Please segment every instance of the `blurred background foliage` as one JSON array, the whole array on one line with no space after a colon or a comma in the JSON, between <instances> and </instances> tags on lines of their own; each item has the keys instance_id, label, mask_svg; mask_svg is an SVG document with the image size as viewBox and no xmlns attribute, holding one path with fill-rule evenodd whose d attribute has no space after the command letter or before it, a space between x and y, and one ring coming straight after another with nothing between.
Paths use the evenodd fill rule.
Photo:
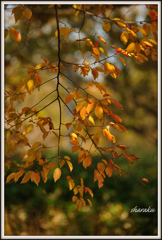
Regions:
<instances>
[{"instance_id":1,"label":"blurred background foliage","mask_svg":"<svg viewBox=\"0 0 162 240\"><path fill-rule=\"evenodd\" d=\"M121 169L126 169L130 174L121 176L116 175L110 179L106 178L102 188L98 189L97 182L93 183L93 170L98 156L94 155L93 164L85 171L82 166L77 164L77 155L65 150L70 145L66 144L61 154L70 156L74 164L75 175L79 174L84 179L85 185L91 188L94 193L92 209L87 206L78 212L75 205L71 200L72 194L69 190L68 183L66 179L67 173L65 168L62 174L61 178L57 183L53 182L52 174L45 185L42 181L38 187L30 182L25 184L11 183L5 185L5 235L157 235L157 230L157 153L157 64L149 58L149 62L140 64L131 59L126 59L126 67L122 67L117 58L110 58L111 62L121 69L121 74L115 79L110 76L99 75L99 80L106 85L113 99L118 101L124 106L124 112L114 108L116 113L122 118L128 133L118 133L115 129L114 132L119 144L124 144L131 149L127 152L141 159L132 165L125 160L121 160ZM56 30L55 12L54 8L50 8L46 5L27 5L34 13L28 29L29 20L21 19L15 25L14 16L10 14L14 5L8 5L4 12L5 28L12 27L19 31L29 45L25 45L23 41L20 46L8 36L5 42L5 90L15 89L26 73L24 66L31 65L35 66L41 62L43 57L49 61L57 60L57 40L54 35ZM115 53L108 45L114 45L125 48L120 39L120 30L112 24L111 31L107 34L101 29L101 19L86 15L81 33L81 37L95 38L96 33L107 41L107 48L109 57ZM118 17L124 20L138 21L148 19L146 5L114 5L114 9L111 13L111 17ZM83 62L82 54L79 50L79 43L75 41L78 37L77 33L71 32L67 41L61 40L61 59L67 62ZM84 17L82 13L74 17L75 10L64 4L59 10L60 26L67 26L78 31L82 24ZM37 90L26 98L24 104L21 100L14 105L18 109L22 109L22 107L34 105L41 98L48 94L53 86L52 81ZM88 81L92 80L91 76L83 78L73 71L73 67L65 64L65 72L71 79L84 85ZM21 148L5 159L14 166L14 162L19 162L26 149ZM55 104L42 111L42 116L49 116L53 119L57 118ZM131 209L137 206L139 208L152 208L156 209L154 213L132 213ZM34 142L42 136L39 131L28 134L29 139ZM41 76L42 82L52 78L55 74L43 72ZM143 186L139 180L145 176L149 181L149 187ZM54 149L48 150L45 157L49 157L56 153ZM86 53L88 49L85 43L80 43L81 50ZM52 96L47 99L42 104L46 104L52 100ZM46 143L52 143L50 136ZM66 93L62 92L65 98Z\"/></svg>"}]
</instances>

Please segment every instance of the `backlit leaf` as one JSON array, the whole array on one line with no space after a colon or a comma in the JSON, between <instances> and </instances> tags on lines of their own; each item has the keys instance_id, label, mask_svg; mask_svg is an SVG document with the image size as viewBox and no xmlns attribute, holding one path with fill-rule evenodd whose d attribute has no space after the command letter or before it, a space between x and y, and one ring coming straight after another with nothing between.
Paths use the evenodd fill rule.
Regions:
<instances>
[{"instance_id":1,"label":"backlit leaf","mask_svg":"<svg viewBox=\"0 0 162 240\"><path fill-rule=\"evenodd\" d=\"M70 171L74 170L73 169L73 166L71 162L70 161L66 161L69 167Z\"/></svg>"},{"instance_id":2,"label":"backlit leaf","mask_svg":"<svg viewBox=\"0 0 162 240\"><path fill-rule=\"evenodd\" d=\"M26 19L30 20L32 16L32 11L28 8L26 8L23 10L23 14Z\"/></svg>"},{"instance_id":3,"label":"backlit leaf","mask_svg":"<svg viewBox=\"0 0 162 240\"><path fill-rule=\"evenodd\" d=\"M95 114L99 120L102 120L103 116L103 108L100 106L96 106L95 109Z\"/></svg>"},{"instance_id":4,"label":"backlit leaf","mask_svg":"<svg viewBox=\"0 0 162 240\"><path fill-rule=\"evenodd\" d=\"M144 178L140 179L145 182L149 182L148 179Z\"/></svg>"},{"instance_id":5,"label":"backlit leaf","mask_svg":"<svg viewBox=\"0 0 162 240\"><path fill-rule=\"evenodd\" d=\"M65 178L67 178L69 185L69 189L72 190L73 189L75 185L74 180L70 177L72 176L68 176Z\"/></svg>"},{"instance_id":6,"label":"backlit leaf","mask_svg":"<svg viewBox=\"0 0 162 240\"><path fill-rule=\"evenodd\" d=\"M77 199L76 202L76 204L79 212L80 208L81 210L82 204L81 200Z\"/></svg>"},{"instance_id":7,"label":"backlit leaf","mask_svg":"<svg viewBox=\"0 0 162 240\"><path fill-rule=\"evenodd\" d=\"M61 177L61 172L60 168L56 168L53 173L53 177L55 182Z\"/></svg>"},{"instance_id":8,"label":"backlit leaf","mask_svg":"<svg viewBox=\"0 0 162 240\"><path fill-rule=\"evenodd\" d=\"M135 43L131 42L126 49L128 53L132 53L134 51L135 47Z\"/></svg>"},{"instance_id":9,"label":"backlit leaf","mask_svg":"<svg viewBox=\"0 0 162 240\"><path fill-rule=\"evenodd\" d=\"M97 37L102 43L106 44L106 42L102 37L98 36Z\"/></svg>"},{"instance_id":10,"label":"backlit leaf","mask_svg":"<svg viewBox=\"0 0 162 240\"><path fill-rule=\"evenodd\" d=\"M119 56L118 59L122 62L124 66L126 66L126 62L125 59Z\"/></svg>"},{"instance_id":11,"label":"backlit leaf","mask_svg":"<svg viewBox=\"0 0 162 240\"><path fill-rule=\"evenodd\" d=\"M92 158L89 156L87 156L83 161L83 167L86 169L88 169L86 168L92 164Z\"/></svg>"},{"instance_id":12,"label":"backlit leaf","mask_svg":"<svg viewBox=\"0 0 162 240\"><path fill-rule=\"evenodd\" d=\"M73 98L73 93L69 93L66 97L65 100L65 104L68 104Z\"/></svg>"},{"instance_id":13,"label":"backlit leaf","mask_svg":"<svg viewBox=\"0 0 162 240\"><path fill-rule=\"evenodd\" d=\"M112 169L110 166L107 166L105 170L106 173L108 177L111 177L112 175L113 170Z\"/></svg>"},{"instance_id":14,"label":"backlit leaf","mask_svg":"<svg viewBox=\"0 0 162 240\"><path fill-rule=\"evenodd\" d=\"M19 44L21 43L21 34L16 30L14 28L8 27L10 29L10 33L9 33L11 38Z\"/></svg>"},{"instance_id":15,"label":"backlit leaf","mask_svg":"<svg viewBox=\"0 0 162 240\"><path fill-rule=\"evenodd\" d=\"M79 143L79 141L77 140L73 140L69 142L73 145L78 145Z\"/></svg>"},{"instance_id":16,"label":"backlit leaf","mask_svg":"<svg viewBox=\"0 0 162 240\"><path fill-rule=\"evenodd\" d=\"M126 23L122 20L119 18L115 18L113 19L118 26L126 28L124 27L126 27Z\"/></svg>"},{"instance_id":17,"label":"backlit leaf","mask_svg":"<svg viewBox=\"0 0 162 240\"><path fill-rule=\"evenodd\" d=\"M84 105L83 101L82 103L81 103L76 106L76 110L77 112L80 111L80 110Z\"/></svg>"},{"instance_id":18,"label":"backlit leaf","mask_svg":"<svg viewBox=\"0 0 162 240\"><path fill-rule=\"evenodd\" d=\"M120 37L121 41L125 44L128 42L129 34L126 32L122 32L121 36Z\"/></svg>"},{"instance_id":19,"label":"backlit leaf","mask_svg":"<svg viewBox=\"0 0 162 240\"><path fill-rule=\"evenodd\" d=\"M33 124L28 124L30 125L26 126L26 129L25 127L24 133L27 134L31 132L33 130L34 126Z\"/></svg>"},{"instance_id":20,"label":"backlit leaf","mask_svg":"<svg viewBox=\"0 0 162 240\"><path fill-rule=\"evenodd\" d=\"M21 182L21 183L25 183L29 181L31 177L32 171L28 171L28 173L27 171L23 178Z\"/></svg>"},{"instance_id":21,"label":"backlit leaf","mask_svg":"<svg viewBox=\"0 0 162 240\"><path fill-rule=\"evenodd\" d=\"M92 71L91 72L94 78L94 81L97 77L98 79L98 71L94 68L90 70Z\"/></svg>"},{"instance_id":22,"label":"backlit leaf","mask_svg":"<svg viewBox=\"0 0 162 240\"><path fill-rule=\"evenodd\" d=\"M6 180L6 183L10 182L14 177L15 177L16 173L13 173L9 174Z\"/></svg>"},{"instance_id":23,"label":"backlit leaf","mask_svg":"<svg viewBox=\"0 0 162 240\"><path fill-rule=\"evenodd\" d=\"M88 198L87 200L88 202L90 207L92 207L92 203Z\"/></svg>"},{"instance_id":24,"label":"backlit leaf","mask_svg":"<svg viewBox=\"0 0 162 240\"><path fill-rule=\"evenodd\" d=\"M111 27L112 26L108 23L103 23L102 26L103 30L107 33L110 31Z\"/></svg>"},{"instance_id":25,"label":"backlit leaf","mask_svg":"<svg viewBox=\"0 0 162 240\"><path fill-rule=\"evenodd\" d=\"M83 121L86 117L86 106L85 106L81 109L80 114L80 115Z\"/></svg>"}]
</instances>

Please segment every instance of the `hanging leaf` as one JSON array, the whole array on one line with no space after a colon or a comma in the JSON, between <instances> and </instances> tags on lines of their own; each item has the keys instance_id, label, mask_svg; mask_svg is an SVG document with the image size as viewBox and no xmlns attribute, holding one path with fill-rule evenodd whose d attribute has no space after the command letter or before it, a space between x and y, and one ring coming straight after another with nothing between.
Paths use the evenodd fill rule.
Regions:
<instances>
[{"instance_id":1,"label":"hanging leaf","mask_svg":"<svg viewBox=\"0 0 162 240\"><path fill-rule=\"evenodd\" d=\"M111 27L112 26L108 23L103 23L102 26L103 30L107 33L110 31Z\"/></svg>"},{"instance_id":2,"label":"hanging leaf","mask_svg":"<svg viewBox=\"0 0 162 240\"><path fill-rule=\"evenodd\" d=\"M122 34L120 36L121 41L125 44L128 42L129 35L128 32L122 32Z\"/></svg>"},{"instance_id":3,"label":"hanging leaf","mask_svg":"<svg viewBox=\"0 0 162 240\"><path fill-rule=\"evenodd\" d=\"M27 171L23 178L21 182L22 183L20 184L25 183L29 181L31 177L32 171L28 171L28 173Z\"/></svg>"},{"instance_id":4,"label":"hanging leaf","mask_svg":"<svg viewBox=\"0 0 162 240\"><path fill-rule=\"evenodd\" d=\"M145 182L149 182L148 179L144 178L140 179Z\"/></svg>"},{"instance_id":5,"label":"hanging leaf","mask_svg":"<svg viewBox=\"0 0 162 240\"><path fill-rule=\"evenodd\" d=\"M94 81L97 77L98 79L98 71L94 68L90 70L92 71L91 72L94 78Z\"/></svg>"},{"instance_id":6,"label":"hanging leaf","mask_svg":"<svg viewBox=\"0 0 162 240\"><path fill-rule=\"evenodd\" d=\"M59 29L60 35L63 36L64 40L67 40L68 37L70 32L74 31L73 27L72 29L70 29L67 27L62 27L60 28ZM58 31L57 32L56 30L55 35L58 39Z\"/></svg>"},{"instance_id":7,"label":"hanging leaf","mask_svg":"<svg viewBox=\"0 0 162 240\"><path fill-rule=\"evenodd\" d=\"M61 177L61 172L60 168L56 168L53 173L53 177L55 182Z\"/></svg>"},{"instance_id":8,"label":"hanging leaf","mask_svg":"<svg viewBox=\"0 0 162 240\"><path fill-rule=\"evenodd\" d=\"M86 117L86 106L85 106L81 109L80 114L80 115L83 121Z\"/></svg>"},{"instance_id":9,"label":"hanging leaf","mask_svg":"<svg viewBox=\"0 0 162 240\"><path fill-rule=\"evenodd\" d=\"M73 93L69 93L66 97L65 100L65 104L67 104L72 100L74 96L73 97Z\"/></svg>"},{"instance_id":10,"label":"hanging leaf","mask_svg":"<svg viewBox=\"0 0 162 240\"><path fill-rule=\"evenodd\" d=\"M125 67L126 66L126 62L125 59L119 56L118 58L122 63Z\"/></svg>"},{"instance_id":11,"label":"hanging leaf","mask_svg":"<svg viewBox=\"0 0 162 240\"><path fill-rule=\"evenodd\" d=\"M8 27L10 29L10 33L9 33L11 38L16 42L19 44L21 43L21 34L16 30L14 28Z\"/></svg>"},{"instance_id":12,"label":"hanging leaf","mask_svg":"<svg viewBox=\"0 0 162 240\"><path fill-rule=\"evenodd\" d=\"M106 42L102 37L98 36L97 37L102 43L106 44Z\"/></svg>"},{"instance_id":13,"label":"hanging leaf","mask_svg":"<svg viewBox=\"0 0 162 240\"><path fill-rule=\"evenodd\" d=\"M96 106L95 109L95 114L99 120L102 120L103 116L103 108L100 106Z\"/></svg>"},{"instance_id":14,"label":"hanging leaf","mask_svg":"<svg viewBox=\"0 0 162 240\"><path fill-rule=\"evenodd\" d=\"M30 20L32 16L32 11L28 8L27 8L23 10L23 15L26 19Z\"/></svg>"}]
</instances>

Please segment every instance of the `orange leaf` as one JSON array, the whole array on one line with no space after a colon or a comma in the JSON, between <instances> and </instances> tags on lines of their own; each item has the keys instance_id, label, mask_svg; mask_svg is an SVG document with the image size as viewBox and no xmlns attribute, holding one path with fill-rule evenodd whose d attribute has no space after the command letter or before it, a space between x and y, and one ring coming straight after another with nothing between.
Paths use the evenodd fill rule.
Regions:
<instances>
[{"instance_id":1,"label":"orange leaf","mask_svg":"<svg viewBox=\"0 0 162 240\"><path fill-rule=\"evenodd\" d=\"M119 56L118 59L122 62L124 66L126 66L126 62L125 59Z\"/></svg>"},{"instance_id":2,"label":"orange leaf","mask_svg":"<svg viewBox=\"0 0 162 240\"><path fill-rule=\"evenodd\" d=\"M110 101L118 107L120 107L123 111L123 106L118 102L114 100L110 99Z\"/></svg>"},{"instance_id":3,"label":"orange leaf","mask_svg":"<svg viewBox=\"0 0 162 240\"><path fill-rule=\"evenodd\" d=\"M86 117L86 106L85 106L81 109L80 114L80 115L83 121Z\"/></svg>"},{"instance_id":4,"label":"orange leaf","mask_svg":"<svg viewBox=\"0 0 162 240\"><path fill-rule=\"evenodd\" d=\"M92 48L92 52L97 56L101 55L100 54L98 49L96 48Z\"/></svg>"},{"instance_id":5,"label":"orange leaf","mask_svg":"<svg viewBox=\"0 0 162 240\"><path fill-rule=\"evenodd\" d=\"M92 199L94 195L92 191L92 190L87 187L84 187L85 193L87 192L91 195Z\"/></svg>"},{"instance_id":6,"label":"orange leaf","mask_svg":"<svg viewBox=\"0 0 162 240\"><path fill-rule=\"evenodd\" d=\"M88 199L87 200L89 204L91 208L92 206L92 202Z\"/></svg>"},{"instance_id":7,"label":"orange leaf","mask_svg":"<svg viewBox=\"0 0 162 240\"><path fill-rule=\"evenodd\" d=\"M87 105L86 111L88 114L92 111L94 104L95 103L91 103Z\"/></svg>"},{"instance_id":8,"label":"orange leaf","mask_svg":"<svg viewBox=\"0 0 162 240\"><path fill-rule=\"evenodd\" d=\"M105 168L105 165L103 163L99 163L98 162L97 167L100 173L104 172Z\"/></svg>"},{"instance_id":9,"label":"orange leaf","mask_svg":"<svg viewBox=\"0 0 162 240\"><path fill-rule=\"evenodd\" d=\"M21 43L21 34L16 30L10 27L8 27L10 30L10 37L19 44Z\"/></svg>"},{"instance_id":10,"label":"orange leaf","mask_svg":"<svg viewBox=\"0 0 162 240\"><path fill-rule=\"evenodd\" d=\"M57 163L53 162L54 163L50 163L47 167L49 169L56 167Z\"/></svg>"},{"instance_id":11,"label":"orange leaf","mask_svg":"<svg viewBox=\"0 0 162 240\"><path fill-rule=\"evenodd\" d=\"M102 43L106 44L106 42L102 37L98 36L97 37Z\"/></svg>"},{"instance_id":12,"label":"orange leaf","mask_svg":"<svg viewBox=\"0 0 162 240\"><path fill-rule=\"evenodd\" d=\"M94 68L90 70L92 71L91 72L94 78L94 81L97 77L98 79L98 71Z\"/></svg>"},{"instance_id":13,"label":"orange leaf","mask_svg":"<svg viewBox=\"0 0 162 240\"><path fill-rule=\"evenodd\" d=\"M65 100L65 104L68 104L73 98L73 93L69 93L66 97Z\"/></svg>"},{"instance_id":14,"label":"orange leaf","mask_svg":"<svg viewBox=\"0 0 162 240\"><path fill-rule=\"evenodd\" d=\"M73 145L78 145L79 143L79 141L77 140L73 140L69 142Z\"/></svg>"},{"instance_id":15,"label":"orange leaf","mask_svg":"<svg viewBox=\"0 0 162 240\"><path fill-rule=\"evenodd\" d=\"M111 177L112 175L112 171L113 171L111 167L109 166L107 166L105 170L106 173L108 177Z\"/></svg>"},{"instance_id":16,"label":"orange leaf","mask_svg":"<svg viewBox=\"0 0 162 240\"><path fill-rule=\"evenodd\" d=\"M88 169L86 168L92 164L92 160L90 156L87 156L83 161L83 167L86 169Z\"/></svg>"},{"instance_id":17,"label":"orange leaf","mask_svg":"<svg viewBox=\"0 0 162 240\"><path fill-rule=\"evenodd\" d=\"M32 11L28 8L27 8L23 10L23 14L25 18L29 20L30 18L31 20L32 15Z\"/></svg>"},{"instance_id":18,"label":"orange leaf","mask_svg":"<svg viewBox=\"0 0 162 240\"><path fill-rule=\"evenodd\" d=\"M32 171L28 171L28 173L27 171L23 178L21 182L21 183L25 183L29 181L31 177Z\"/></svg>"},{"instance_id":19,"label":"orange leaf","mask_svg":"<svg viewBox=\"0 0 162 240\"><path fill-rule=\"evenodd\" d=\"M6 180L6 184L7 183L13 179L15 177L16 173L13 173L9 174Z\"/></svg>"},{"instance_id":20,"label":"orange leaf","mask_svg":"<svg viewBox=\"0 0 162 240\"><path fill-rule=\"evenodd\" d=\"M148 179L144 178L140 179L145 182L149 182Z\"/></svg>"},{"instance_id":21,"label":"orange leaf","mask_svg":"<svg viewBox=\"0 0 162 240\"><path fill-rule=\"evenodd\" d=\"M71 152L75 152L81 149L81 147L79 146L73 146L71 150L73 151Z\"/></svg>"},{"instance_id":22,"label":"orange leaf","mask_svg":"<svg viewBox=\"0 0 162 240\"><path fill-rule=\"evenodd\" d=\"M61 177L61 172L60 168L56 168L53 173L53 177L55 182Z\"/></svg>"},{"instance_id":23,"label":"orange leaf","mask_svg":"<svg viewBox=\"0 0 162 240\"><path fill-rule=\"evenodd\" d=\"M132 53L135 49L135 43L131 42L126 49L126 50L128 53Z\"/></svg>"},{"instance_id":24,"label":"orange leaf","mask_svg":"<svg viewBox=\"0 0 162 240\"><path fill-rule=\"evenodd\" d=\"M131 157L125 153L120 153L123 155L127 158L127 160L133 164L133 161Z\"/></svg>"}]
</instances>

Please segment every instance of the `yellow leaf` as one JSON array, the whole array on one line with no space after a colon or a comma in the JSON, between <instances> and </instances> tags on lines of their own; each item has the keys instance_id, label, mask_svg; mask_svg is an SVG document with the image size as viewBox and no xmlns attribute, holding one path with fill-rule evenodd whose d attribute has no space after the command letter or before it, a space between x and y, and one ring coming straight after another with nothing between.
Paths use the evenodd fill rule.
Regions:
<instances>
[{"instance_id":1,"label":"yellow leaf","mask_svg":"<svg viewBox=\"0 0 162 240\"><path fill-rule=\"evenodd\" d=\"M99 90L100 90L100 91L102 95L102 91L104 91L106 94L106 88L102 83L98 82L94 82L94 83Z\"/></svg>"},{"instance_id":2,"label":"yellow leaf","mask_svg":"<svg viewBox=\"0 0 162 240\"><path fill-rule=\"evenodd\" d=\"M126 23L122 20L119 18L115 18L113 19L118 26L126 28L124 27L126 27Z\"/></svg>"},{"instance_id":3,"label":"yellow leaf","mask_svg":"<svg viewBox=\"0 0 162 240\"><path fill-rule=\"evenodd\" d=\"M111 27L112 26L108 23L103 23L102 26L103 30L107 33L110 31Z\"/></svg>"},{"instance_id":4,"label":"yellow leaf","mask_svg":"<svg viewBox=\"0 0 162 240\"><path fill-rule=\"evenodd\" d=\"M32 11L28 8L27 8L23 10L23 14L26 19L30 20L32 16Z\"/></svg>"},{"instance_id":5,"label":"yellow leaf","mask_svg":"<svg viewBox=\"0 0 162 240\"><path fill-rule=\"evenodd\" d=\"M67 40L68 37L70 32L74 31L74 29L70 29L67 27L63 27L59 28L60 35L63 36L64 40ZM58 37L58 31L56 31L55 34L56 37Z\"/></svg>"},{"instance_id":6,"label":"yellow leaf","mask_svg":"<svg viewBox=\"0 0 162 240\"><path fill-rule=\"evenodd\" d=\"M24 131L24 134L28 134L29 133L33 130L34 126L33 124L28 124L30 125L27 125Z\"/></svg>"},{"instance_id":7,"label":"yellow leaf","mask_svg":"<svg viewBox=\"0 0 162 240\"><path fill-rule=\"evenodd\" d=\"M55 182L61 177L61 172L60 168L56 168L53 173L53 177Z\"/></svg>"},{"instance_id":8,"label":"yellow leaf","mask_svg":"<svg viewBox=\"0 0 162 240\"><path fill-rule=\"evenodd\" d=\"M83 121L86 117L86 106L85 106L81 109L80 114L80 115Z\"/></svg>"},{"instance_id":9,"label":"yellow leaf","mask_svg":"<svg viewBox=\"0 0 162 240\"><path fill-rule=\"evenodd\" d=\"M87 106L86 111L88 114L92 111L94 104L95 103L89 103Z\"/></svg>"},{"instance_id":10,"label":"yellow leaf","mask_svg":"<svg viewBox=\"0 0 162 240\"><path fill-rule=\"evenodd\" d=\"M146 37L147 36L146 32L143 28L139 27L138 26L138 30Z\"/></svg>"},{"instance_id":11,"label":"yellow leaf","mask_svg":"<svg viewBox=\"0 0 162 240\"><path fill-rule=\"evenodd\" d=\"M80 110L84 105L83 101L82 103L81 103L76 106L76 110L77 112L80 111Z\"/></svg>"},{"instance_id":12,"label":"yellow leaf","mask_svg":"<svg viewBox=\"0 0 162 240\"><path fill-rule=\"evenodd\" d=\"M21 182L21 183L25 183L29 181L31 177L32 171L28 171L28 173L27 171L23 178Z\"/></svg>"},{"instance_id":13,"label":"yellow leaf","mask_svg":"<svg viewBox=\"0 0 162 240\"><path fill-rule=\"evenodd\" d=\"M98 36L97 37L102 43L106 44L106 42L102 37Z\"/></svg>"},{"instance_id":14,"label":"yellow leaf","mask_svg":"<svg viewBox=\"0 0 162 240\"><path fill-rule=\"evenodd\" d=\"M125 59L119 56L118 59L122 62L124 66L126 66L126 62Z\"/></svg>"},{"instance_id":15,"label":"yellow leaf","mask_svg":"<svg viewBox=\"0 0 162 240\"><path fill-rule=\"evenodd\" d=\"M131 42L126 49L126 50L128 53L132 53L134 51L135 47L135 43Z\"/></svg>"},{"instance_id":16,"label":"yellow leaf","mask_svg":"<svg viewBox=\"0 0 162 240\"><path fill-rule=\"evenodd\" d=\"M23 170L19 170L21 171L17 172L14 178L15 184L23 174L25 171Z\"/></svg>"},{"instance_id":17,"label":"yellow leaf","mask_svg":"<svg viewBox=\"0 0 162 240\"><path fill-rule=\"evenodd\" d=\"M73 169L73 166L71 162L70 161L66 161L69 167L70 171L74 170Z\"/></svg>"},{"instance_id":18,"label":"yellow leaf","mask_svg":"<svg viewBox=\"0 0 162 240\"><path fill-rule=\"evenodd\" d=\"M73 189L75 185L74 180L70 177L72 176L68 176L66 177L69 183L69 189L72 190Z\"/></svg>"},{"instance_id":19,"label":"yellow leaf","mask_svg":"<svg viewBox=\"0 0 162 240\"><path fill-rule=\"evenodd\" d=\"M98 50L108 57L107 51L104 49L100 47L98 47Z\"/></svg>"},{"instance_id":20,"label":"yellow leaf","mask_svg":"<svg viewBox=\"0 0 162 240\"><path fill-rule=\"evenodd\" d=\"M34 85L34 81L32 79L27 82L27 86L29 93L32 93Z\"/></svg>"},{"instance_id":21,"label":"yellow leaf","mask_svg":"<svg viewBox=\"0 0 162 240\"><path fill-rule=\"evenodd\" d=\"M65 104L68 104L73 98L73 93L69 93L66 97L65 100Z\"/></svg>"},{"instance_id":22,"label":"yellow leaf","mask_svg":"<svg viewBox=\"0 0 162 240\"><path fill-rule=\"evenodd\" d=\"M10 27L8 27L10 30L10 37L19 44L21 43L21 34L16 30Z\"/></svg>"},{"instance_id":23,"label":"yellow leaf","mask_svg":"<svg viewBox=\"0 0 162 240\"><path fill-rule=\"evenodd\" d=\"M95 109L95 114L99 120L102 120L103 116L103 108L100 106L96 106Z\"/></svg>"},{"instance_id":24,"label":"yellow leaf","mask_svg":"<svg viewBox=\"0 0 162 240\"><path fill-rule=\"evenodd\" d=\"M122 32L121 36L120 37L121 41L125 44L128 42L129 34L126 32Z\"/></svg>"},{"instance_id":25,"label":"yellow leaf","mask_svg":"<svg viewBox=\"0 0 162 240\"><path fill-rule=\"evenodd\" d=\"M13 173L9 174L6 180L6 184L7 183L13 179L15 177L16 173Z\"/></svg>"}]
</instances>

